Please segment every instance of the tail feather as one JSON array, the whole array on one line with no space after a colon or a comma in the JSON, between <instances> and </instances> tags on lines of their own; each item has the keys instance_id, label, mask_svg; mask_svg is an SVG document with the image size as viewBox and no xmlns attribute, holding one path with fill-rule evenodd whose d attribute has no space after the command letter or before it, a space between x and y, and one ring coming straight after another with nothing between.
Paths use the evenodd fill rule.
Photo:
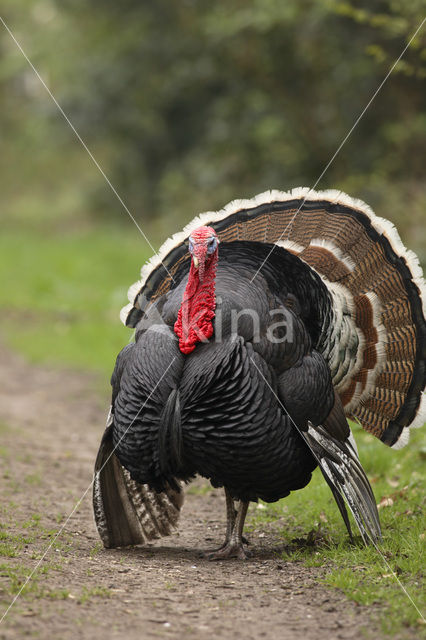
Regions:
<instances>
[{"instance_id":1,"label":"tail feather","mask_svg":"<svg viewBox=\"0 0 426 640\"><path fill-rule=\"evenodd\" d=\"M331 491L338 507L343 520L345 524L351 540L353 543L353 536L350 521L349 519L345 501L339 489L335 485L332 473L326 471L323 464L321 464L320 467L321 472Z\"/></svg>"},{"instance_id":2,"label":"tail feather","mask_svg":"<svg viewBox=\"0 0 426 640\"><path fill-rule=\"evenodd\" d=\"M129 472L122 467L114 453L112 438L112 425L106 428L95 463L93 490L93 502L95 522L100 536L106 548L112 548L146 543L151 540L170 535L177 524L183 502L183 490L168 486L164 492L158 493L148 487L131 479Z\"/></svg>"},{"instance_id":3,"label":"tail feather","mask_svg":"<svg viewBox=\"0 0 426 640\"><path fill-rule=\"evenodd\" d=\"M310 426L306 438L316 457L324 477L330 487L346 525L351 539L352 533L345 506L346 502L353 516L365 544L381 540L381 528L375 500L371 487L358 458L356 449L352 444L351 439L347 439L344 443L339 442L320 427Z\"/></svg>"}]
</instances>

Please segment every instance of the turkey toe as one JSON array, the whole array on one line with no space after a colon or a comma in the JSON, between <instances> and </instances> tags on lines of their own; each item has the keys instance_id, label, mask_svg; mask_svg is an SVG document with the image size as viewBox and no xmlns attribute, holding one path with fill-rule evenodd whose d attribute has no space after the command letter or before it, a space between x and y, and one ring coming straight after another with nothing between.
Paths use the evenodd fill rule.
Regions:
<instances>
[{"instance_id":1,"label":"turkey toe","mask_svg":"<svg viewBox=\"0 0 426 640\"><path fill-rule=\"evenodd\" d=\"M242 541L241 543L227 544L224 545L217 550L208 554L207 559L211 561L228 559L235 558L242 560L246 560L250 556L244 549Z\"/></svg>"}]
</instances>

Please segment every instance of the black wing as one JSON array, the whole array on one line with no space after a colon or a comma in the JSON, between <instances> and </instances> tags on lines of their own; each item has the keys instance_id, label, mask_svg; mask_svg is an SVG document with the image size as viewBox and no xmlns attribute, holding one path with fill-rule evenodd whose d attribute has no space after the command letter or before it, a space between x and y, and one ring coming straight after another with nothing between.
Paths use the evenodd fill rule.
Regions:
<instances>
[{"instance_id":1,"label":"black wing","mask_svg":"<svg viewBox=\"0 0 426 640\"><path fill-rule=\"evenodd\" d=\"M184 494L176 480L173 486L166 484L161 492L150 489L147 484L140 483L132 479L129 472L122 466L115 452L113 441L113 428L115 401L120 391L122 376L127 364L132 357L135 344L129 344L121 351L117 359L111 382L113 389L113 400L105 431L100 445L95 464L93 487L93 505L95 522L100 536L105 547L110 548L146 543L147 541L171 534L178 522Z\"/></svg>"},{"instance_id":2,"label":"black wing","mask_svg":"<svg viewBox=\"0 0 426 640\"><path fill-rule=\"evenodd\" d=\"M298 363L281 374L278 387L281 400L297 428L303 436L315 457L324 477L332 492L351 538L352 534L349 520L345 505L346 501L360 531L363 541L367 543L381 539L381 529L375 499L369 482L360 462L355 443L345 416L341 401L338 395L333 389L329 367L320 354L313 350Z\"/></svg>"}]
</instances>

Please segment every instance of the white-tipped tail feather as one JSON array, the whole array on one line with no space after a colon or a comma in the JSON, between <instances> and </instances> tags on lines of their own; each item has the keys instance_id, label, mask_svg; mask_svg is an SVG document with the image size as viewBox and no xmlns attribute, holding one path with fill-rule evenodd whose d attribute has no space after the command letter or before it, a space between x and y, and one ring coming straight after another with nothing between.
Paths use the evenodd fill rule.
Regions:
<instances>
[{"instance_id":1,"label":"white-tipped tail feather","mask_svg":"<svg viewBox=\"0 0 426 640\"><path fill-rule=\"evenodd\" d=\"M358 527L362 538L365 544L381 540L381 531L379 517L373 492L358 457L355 443L351 434L343 444L333 438L320 427L314 427L310 424L306 438L309 445L314 452L324 477L332 491L349 533L352 539L352 534L344 503L346 502Z\"/></svg>"}]
</instances>

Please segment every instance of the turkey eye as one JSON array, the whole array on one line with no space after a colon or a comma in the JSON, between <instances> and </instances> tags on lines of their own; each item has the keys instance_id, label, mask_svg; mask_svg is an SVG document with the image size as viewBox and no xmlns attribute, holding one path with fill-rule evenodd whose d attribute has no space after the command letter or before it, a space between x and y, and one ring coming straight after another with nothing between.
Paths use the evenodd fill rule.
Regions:
<instances>
[{"instance_id":1,"label":"turkey eye","mask_svg":"<svg viewBox=\"0 0 426 640\"><path fill-rule=\"evenodd\" d=\"M208 253L211 253L215 250L216 246L216 239L217 238L213 237L209 239L207 249Z\"/></svg>"},{"instance_id":2,"label":"turkey eye","mask_svg":"<svg viewBox=\"0 0 426 640\"><path fill-rule=\"evenodd\" d=\"M190 252L192 253L194 249L194 242L192 238L189 238L189 243L188 247Z\"/></svg>"}]
</instances>

